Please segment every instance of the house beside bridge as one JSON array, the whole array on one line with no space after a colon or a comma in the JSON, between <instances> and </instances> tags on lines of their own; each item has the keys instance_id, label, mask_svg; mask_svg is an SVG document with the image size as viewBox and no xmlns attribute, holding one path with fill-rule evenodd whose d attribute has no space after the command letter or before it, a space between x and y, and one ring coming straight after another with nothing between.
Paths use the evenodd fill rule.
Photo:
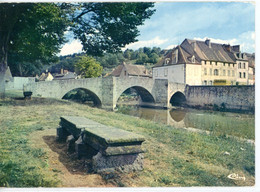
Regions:
<instances>
[{"instance_id":1,"label":"house beside bridge","mask_svg":"<svg viewBox=\"0 0 260 192\"><path fill-rule=\"evenodd\" d=\"M230 46L232 45L213 43L208 39L204 41L185 39L182 43L167 53L164 57L153 69L153 79L167 79L172 82L181 83L191 85L254 85L254 55L252 54L241 53L240 45Z\"/></svg>"}]
</instances>

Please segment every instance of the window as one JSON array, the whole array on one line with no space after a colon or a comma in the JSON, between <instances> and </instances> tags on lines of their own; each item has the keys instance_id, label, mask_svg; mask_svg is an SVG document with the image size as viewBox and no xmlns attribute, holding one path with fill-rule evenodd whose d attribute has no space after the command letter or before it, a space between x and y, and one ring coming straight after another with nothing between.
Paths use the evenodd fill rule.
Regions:
<instances>
[{"instance_id":1,"label":"window","mask_svg":"<svg viewBox=\"0 0 260 192\"><path fill-rule=\"evenodd\" d=\"M213 85L212 81L209 81L209 85Z\"/></svg>"},{"instance_id":2,"label":"window","mask_svg":"<svg viewBox=\"0 0 260 192\"><path fill-rule=\"evenodd\" d=\"M223 66L225 66L225 63L223 63Z\"/></svg>"},{"instance_id":3,"label":"window","mask_svg":"<svg viewBox=\"0 0 260 192\"><path fill-rule=\"evenodd\" d=\"M169 64L170 58L166 58L164 64L167 65Z\"/></svg>"},{"instance_id":4,"label":"window","mask_svg":"<svg viewBox=\"0 0 260 192\"><path fill-rule=\"evenodd\" d=\"M205 66L206 65L206 61L204 61Z\"/></svg>"},{"instance_id":5,"label":"window","mask_svg":"<svg viewBox=\"0 0 260 192\"><path fill-rule=\"evenodd\" d=\"M241 68L241 62L239 62L239 68Z\"/></svg>"},{"instance_id":6,"label":"window","mask_svg":"<svg viewBox=\"0 0 260 192\"><path fill-rule=\"evenodd\" d=\"M246 78L246 73L244 71L243 76L243 78Z\"/></svg>"},{"instance_id":7,"label":"window","mask_svg":"<svg viewBox=\"0 0 260 192\"><path fill-rule=\"evenodd\" d=\"M214 70L214 75L217 76L219 75L219 73L217 69Z\"/></svg>"},{"instance_id":8,"label":"window","mask_svg":"<svg viewBox=\"0 0 260 192\"><path fill-rule=\"evenodd\" d=\"M234 78L235 74L235 71L233 69L232 71L232 75Z\"/></svg>"},{"instance_id":9,"label":"window","mask_svg":"<svg viewBox=\"0 0 260 192\"><path fill-rule=\"evenodd\" d=\"M210 75L212 75L212 69L210 69Z\"/></svg>"},{"instance_id":10,"label":"window","mask_svg":"<svg viewBox=\"0 0 260 192\"><path fill-rule=\"evenodd\" d=\"M242 78L242 74L243 73L239 72L239 78Z\"/></svg>"},{"instance_id":11,"label":"window","mask_svg":"<svg viewBox=\"0 0 260 192\"><path fill-rule=\"evenodd\" d=\"M164 69L164 76L167 77L168 73L168 69Z\"/></svg>"},{"instance_id":12,"label":"window","mask_svg":"<svg viewBox=\"0 0 260 192\"><path fill-rule=\"evenodd\" d=\"M230 63L229 62L228 67L230 67Z\"/></svg>"},{"instance_id":13,"label":"window","mask_svg":"<svg viewBox=\"0 0 260 192\"><path fill-rule=\"evenodd\" d=\"M207 68L204 68L204 75L207 75Z\"/></svg>"},{"instance_id":14,"label":"window","mask_svg":"<svg viewBox=\"0 0 260 192\"><path fill-rule=\"evenodd\" d=\"M212 65L212 62L210 60L210 65Z\"/></svg>"},{"instance_id":15,"label":"window","mask_svg":"<svg viewBox=\"0 0 260 192\"><path fill-rule=\"evenodd\" d=\"M192 63L195 63L195 56L193 54L192 59Z\"/></svg>"},{"instance_id":16,"label":"window","mask_svg":"<svg viewBox=\"0 0 260 192\"><path fill-rule=\"evenodd\" d=\"M205 85L207 85L207 81L205 79L204 84Z\"/></svg>"},{"instance_id":17,"label":"window","mask_svg":"<svg viewBox=\"0 0 260 192\"><path fill-rule=\"evenodd\" d=\"M228 70L228 76L230 76L230 70Z\"/></svg>"},{"instance_id":18,"label":"window","mask_svg":"<svg viewBox=\"0 0 260 192\"><path fill-rule=\"evenodd\" d=\"M216 67L217 66L217 62L215 62Z\"/></svg>"},{"instance_id":19,"label":"window","mask_svg":"<svg viewBox=\"0 0 260 192\"><path fill-rule=\"evenodd\" d=\"M243 66L245 70L246 68L246 63L243 63Z\"/></svg>"},{"instance_id":20,"label":"window","mask_svg":"<svg viewBox=\"0 0 260 192\"><path fill-rule=\"evenodd\" d=\"M226 70L223 70L223 76L226 76Z\"/></svg>"}]
</instances>

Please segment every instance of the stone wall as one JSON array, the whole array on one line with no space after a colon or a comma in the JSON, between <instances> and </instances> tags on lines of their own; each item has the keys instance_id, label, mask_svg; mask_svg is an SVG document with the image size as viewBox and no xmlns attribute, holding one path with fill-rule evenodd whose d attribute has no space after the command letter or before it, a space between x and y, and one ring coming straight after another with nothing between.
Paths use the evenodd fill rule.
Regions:
<instances>
[{"instance_id":1,"label":"stone wall","mask_svg":"<svg viewBox=\"0 0 260 192\"><path fill-rule=\"evenodd\" d=\"M34 83L35 81L35 77L13 77L11 81L7 81L5 85L6 88L4 89L9 90L23 90L23 86L26 84L30 83Z\"/></svg>"},{"instance_id":2,"label":"stone wall","mask_svg":"<svg viewBox=\"0 0 260 192\"><path fill-rule=\"evenodd\" d=\"M102 85L101 89L102 95L102 108L111 110L115 108L116 107L115 94L115 86L114 86L116 82L115 81L115 77L109 76L111 77L102 78Z\"/></svg>"},{"instance_id":3,"label":"stone wall","mask_svg":"<svg viewBox=\"0 0 260 192\"><path fill-rule=\"evenodd\" d=\"M255 105L255 87L253 86L187 86L185 92L186 99L187 101L187 105L191 106L192 107L211 108L212 107L216 109L245 111L254 111Z\"/></svg>"},{"instance_id":4,"label":"stone wall","mask_svg":"<svg viewBox=\"0 0 260 192\"><path fill-rule=\"evenodd\" d=\"M31 91L33 92L32 96L45 97L56 98L61 99L65 94L74 89L79 88L83 88L93 93L98 97L102 104L102 93L101 89L102 85L102 78L88 78L86 79L80 79L76 80L72 79L68 80L45 81L38 82L32 83L27 84L24 88L24 91Z\"/></svg>"}]
</instances>

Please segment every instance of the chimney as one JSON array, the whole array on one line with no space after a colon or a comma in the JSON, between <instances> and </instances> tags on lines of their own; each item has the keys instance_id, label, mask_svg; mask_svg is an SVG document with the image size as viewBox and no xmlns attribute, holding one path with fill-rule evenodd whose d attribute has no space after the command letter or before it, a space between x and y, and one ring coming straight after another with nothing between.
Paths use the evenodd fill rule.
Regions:
<instances>
[{"instance_id":1,"label":"chimney","mask_svg":"<svg viewBox=\"0 0 260 192\"><path fill-rule=\"evenodd\" d=\"M196 42L192 42L191 44L194 50L195 52L196 50Z\"/></svg>"},{"instance_id":2,"label":"chimney","mask_svg":"<svg viewBox=\"0 0 260 192\"><path fill-rule=\"evenodd\" d=\"M236 46L232 46L233 51L238 52L240 52L240 45L234 45Z\"/></svg>"},{"instance_id":3,"label":"chimney","mask_svg":"<svg viewBox=\"0 0 260 192\"><path fill-rule=\"evenodd\" d=\"M176 62L174 63L177 64L178 62L178 52L179 46L177 47L176 48L172 56L172 63ZM175 59L176 60L174 60L174 59Z\"/></svg>"},{"instance_id":4,"label":"chimney","mask_svg":"<svg viewBox=\"0 0 260 192\"><path fill-rule=\"evenodd\" d=\"M210 39L206 39L205 43L207 44L209 48L211 48L211 44Z\"/></svg>"},{"instance_id":5,"label":"chimney","mask_svg":"<svg viewBox=\"0 0 260 192\"><path fill-rule=\"evenodd\" d=\"M62 67L60 73L60 74L64 74L64 71Z\"/></svg>"},{"instance_id":6,"label":"chimney","mask_svg":"<svg viewBox=\"0 0 260 192\"><path fill-rule=\"evenodd\" d=\"M229 52L231 52L231 46L228 44L229 45L225 44L224 43L224 48Z\"/></svg>"}]
</instances>

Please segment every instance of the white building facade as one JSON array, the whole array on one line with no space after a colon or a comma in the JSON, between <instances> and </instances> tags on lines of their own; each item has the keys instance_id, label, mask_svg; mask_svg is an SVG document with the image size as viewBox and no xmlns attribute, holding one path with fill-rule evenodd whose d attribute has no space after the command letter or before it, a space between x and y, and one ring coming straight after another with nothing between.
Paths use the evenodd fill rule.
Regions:
<instances>
[{"instance_id":1,"label":"white building facade","mask_svg":"<svg viewBox=\"0 0 260 192\"><path fill-rule=\"evenodd\" d=\"M153 79L167 79L172 82L178 83L182 83L190 85L250 85L254 84L253 73L253 67L250 67L246 54L242 54L240 51L239 45L233 46L223 44L211 43L210 40L202 41L191 40L185 39L182 44L173 49L168 52L165 56L153 69Z\"/></svg>"}]
</instances>

